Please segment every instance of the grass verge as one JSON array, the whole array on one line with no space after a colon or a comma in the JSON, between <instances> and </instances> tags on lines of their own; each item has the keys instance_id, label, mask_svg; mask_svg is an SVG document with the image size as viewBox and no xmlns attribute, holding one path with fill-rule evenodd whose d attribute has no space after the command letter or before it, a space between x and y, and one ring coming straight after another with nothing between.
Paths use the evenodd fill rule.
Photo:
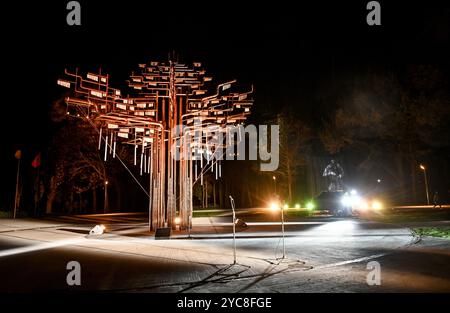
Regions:
<instances>
[{"instance_id":1,"label":"grass verge","mask_svg":"<svg viewBox=\"0 0 450 313\"><path fill-rule=\"evenodd\" d=\"M0 211L0 218L10 218L12 217L12 213L7 211Z\"/></svg>"},{"instance_id":2,"label":"grass verge","mask_svg":"<svg viewBox=\"0 0 450 313\"><path fill-rule=\"evenodd\" d=\"M413 231L418 235L423 236L427 236L445 238L450 238L450 228L446 227L425 227L421 228L414 228Z\"/></svg>"}]
</instances>

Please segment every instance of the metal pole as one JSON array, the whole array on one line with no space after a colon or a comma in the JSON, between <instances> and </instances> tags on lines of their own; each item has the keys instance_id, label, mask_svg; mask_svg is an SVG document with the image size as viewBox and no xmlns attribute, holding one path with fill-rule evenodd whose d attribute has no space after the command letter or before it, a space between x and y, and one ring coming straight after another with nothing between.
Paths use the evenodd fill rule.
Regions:
<instances>
[{"instance_id":1,"label":"metal pole","mask_svg":"<svg viewBox=\"0 0 450 313\"><path fill-rule=\"evenodd\" d=\"M430 205L429 197L428 182L426 171L426 169L424 169L424 174L425 184L426 194L427 200L427 204Z\"/></svg>"},{"instance_id":2,"label":"metal pole","mask_svg":"<svg viewBox=\"0 0 450 313\"><path fill-rule=\"evenodd\" d=\"M193 188L193 179L192 158L193 157L189 156L189 162L187 163L188 177L188 191L189 195L188 200L188 204L189 224L189 228L188 226L189 232L188 237L191 238L192 219L193 213L193 204L192 200Z\"/></svg>"},{"instance_id":3,"label":"metal pole","mask_svg":"<svg viewBox=\"0 0 450 313\"><path fill-rule=\"evenodd\" d=\"M283 254L282 258L284 259L286 254L285 251L285 238L284 221L284 209L285 208L281 207L281 211L282 227L282 233L283 249Z\"/></svg>"},{"instance_id":4,"label":"metal pole","mask_svg":"<svg viewBox=\"0 0 450 313\"><path fill-rule=\"evenodd\" d=\"M229 196L230 200L233 214L233 251L234 260L233 264L236 264L236 236L235 223L236 219L235 212L235 207L234 200L230 194Z\"/></svg>"},{"instance_id":5,"label":"metal pole","mask_svg":"<svg viewBox=\"0 0 450 313\"><path fill-rule=\"evenodd\" d=\"M150 150L148 160L148 173L149 171L148 178L148 230L152 232L152 185L153 171L151 170L150 169L153 164L153 159L151 163L150 162L153 152L153 148L151 144L150 145Z\"/></svg>"},{"instance_id":6,"label":"metal pole","mask_svg":"<svg viewBox=\"0 0 450 313\"><path fill-rule=\"evenodd\" d=\"M192 201L193 184L192 169L192 160L190 155L189 158L189 162L186 162L186 169L187 183L188 187L187 189L188 195L187 199L188 209L188 238L191 238L192 217L193 212ZM188 152L186 149L186 153Z\"/></svg>"},{"instance_id":7,"label":"metal pole","mask_svg":"<svg viewBox=\"0 0 450 313\"><path fill-rule=\"evenodd\" d=\"M108 185L108 181L105 181L105 185L104 189L105 187L104 196L104 211L103 213L105 214L108 207L108 198L107 191Z\"/></svg>"},{"instance_id":8,"label":"metal pole","mask_svg":"<svg viewBox=\"0 0 450 313\"><path fill-rule=\"evenodd\" d=\"M18 162L17 170L16 183L15 201L14 208L13 217L15 220L16 216L16 213L18 205L18 201L19 185L19 181L20 163L21 159L19 157Z\"/></svg>"},{"instance_id":9,"label":"metal pole","mask_svg":"<svg viewBox=\"0 0 450 313\"><path fill-rule=\"evenodd\" d=\"M192 221L191 216L190 214L188 217L188 238L191 238L191 225Z\"/></svg>"}]
</instances>

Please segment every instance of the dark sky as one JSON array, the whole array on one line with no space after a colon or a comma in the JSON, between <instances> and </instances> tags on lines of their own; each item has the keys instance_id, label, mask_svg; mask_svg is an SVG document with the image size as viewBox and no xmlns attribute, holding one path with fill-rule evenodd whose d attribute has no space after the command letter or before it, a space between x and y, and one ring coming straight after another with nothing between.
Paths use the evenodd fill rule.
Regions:
<instances>
[{"instance_id":1,"label":"dark sky","mask_svg":"<svg viewBox=\"0 0 450 313\"><path fill-rule=\"evenodd\" d=\"M0 145L1 162L8 168L6 175L14 181L14 150L20 147L28 152L28 158L44 147L51 132L48 111L50 104L61 96L63 91L56 85L56 79L62 76L65 67L72 68L78 66L84 71L102 69L110 74L112 82L118 87L123 87L123 82L138 63L166 59L169 52L175 51L184 62L201 61L212 76L219 80L236 78L246 86L254 84L257 110L261 112L282 106L288 103L304 103L326 89L333 77L351 75L367 69L382 67L393 69L409 63L433 63L449 67L449 5L431 1L414 2L408 1L381 1L382 26L367 26L366 21L366 1L313 1L309 4L302 1L183 1L91 1L81 1L82 25L69 27L66 23L66 1L35 1L28 3L20 1L7 5L2 4L2 58L4 119L1 127L4 140ZM328 108L324 106L300 105L298 109L313 118L319 116Z\"/></svg>"},{"instance_id":2,"label":"dark sky","mask_svg":"<svg viewBox=\"0 0 450 313\"><path fill-rule=\"evenodd\" d=\"M36 1L26 5L21 2L5 11L2 28L4 45L3 72L8 74L8 91L5 97L14 99L10 109L16 112L26 112L33 116L32 122L25 127L42 127L48 103L60 96L61 91L54 82L62 73L65 67L73 68L77 66L86 71L101 68L111 75L112 82L120 86L137 64L154 59L166 59L169 51L176 51L185 62L202 61L211 75L219 80L235 78L247 85L254 83L261 107L285 97L293 102L299 93L307 94L337 72L350 73L372 67L394 67L409 62L448 62L449 12L444 6L404 1L380 1L382 10L382 27L366 25L366 1L334 1L311 4L276 1L264 2L232 1L171 1L80 1L82 10L82 26L66 26L66 0L55 3ZM18 134L24 135L19 128Z\"/></svg>"}]
</instances>

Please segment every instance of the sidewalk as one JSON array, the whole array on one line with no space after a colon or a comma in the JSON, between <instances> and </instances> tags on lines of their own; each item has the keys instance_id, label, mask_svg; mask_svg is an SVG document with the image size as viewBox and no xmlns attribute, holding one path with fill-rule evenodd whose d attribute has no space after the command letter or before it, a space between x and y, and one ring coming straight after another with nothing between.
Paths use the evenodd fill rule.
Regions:
<instances>
[{"instance_id":1,"label":"sidewalk","mask_svg":"<svg viewBox=\"0 0 450 313\"><path fill-rule=\"evenodd\" d=\"M10 218L6 219L0 219L0 233L4 232L19 231L35 229L46 228L61 227L68 224L59 222L33 219L29 218L21 218L13 219Z\"/></svg>"}]
</instances>

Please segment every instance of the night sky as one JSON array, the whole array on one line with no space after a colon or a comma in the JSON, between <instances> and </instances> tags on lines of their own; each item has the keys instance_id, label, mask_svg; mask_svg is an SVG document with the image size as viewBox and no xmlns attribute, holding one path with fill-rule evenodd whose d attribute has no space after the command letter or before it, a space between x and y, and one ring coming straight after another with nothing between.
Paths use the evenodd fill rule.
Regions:
<instances>
[{"instance_id":1,"label":"night sky","mask_svg":"<svg viewBox=\"0 0 450 313\"><path fill-rule=\"evenodd\" d=\"M449 5L427 2L412 3L408 1L380 1L382 25L369 27L366 23L366 1L314 1L318 4L305 4L301 1L253 1L179 1L127 1L81 1L82 25L69 27L66 23L66 0L52 3L38 1L28 4L21 2L3 7L2 22L3 123L0 156L4 173L2 183L5 187L0 195L0 209L13 201L15 177L14 151L18 148L24 149L24 162L30 162L34 155L45 147L53 131L48 112L51 103L61 97L64 91L56 85L56 79L63 76L64 68L79 68L84 71L95 71L99 69L110 74L112 84L125 90L124 81L137 64L155 60L166 60L169 52L175 51L183 62L201 61L216 82L235 78L247 89L252 83L255 87L255 116L289 105L311 120L319 119L333 108L333 103L318 100L339 79L380 68L395 70L409 63L431 63L448 70L450 65L449 50Z\"/></svg>"}]
</instances>

